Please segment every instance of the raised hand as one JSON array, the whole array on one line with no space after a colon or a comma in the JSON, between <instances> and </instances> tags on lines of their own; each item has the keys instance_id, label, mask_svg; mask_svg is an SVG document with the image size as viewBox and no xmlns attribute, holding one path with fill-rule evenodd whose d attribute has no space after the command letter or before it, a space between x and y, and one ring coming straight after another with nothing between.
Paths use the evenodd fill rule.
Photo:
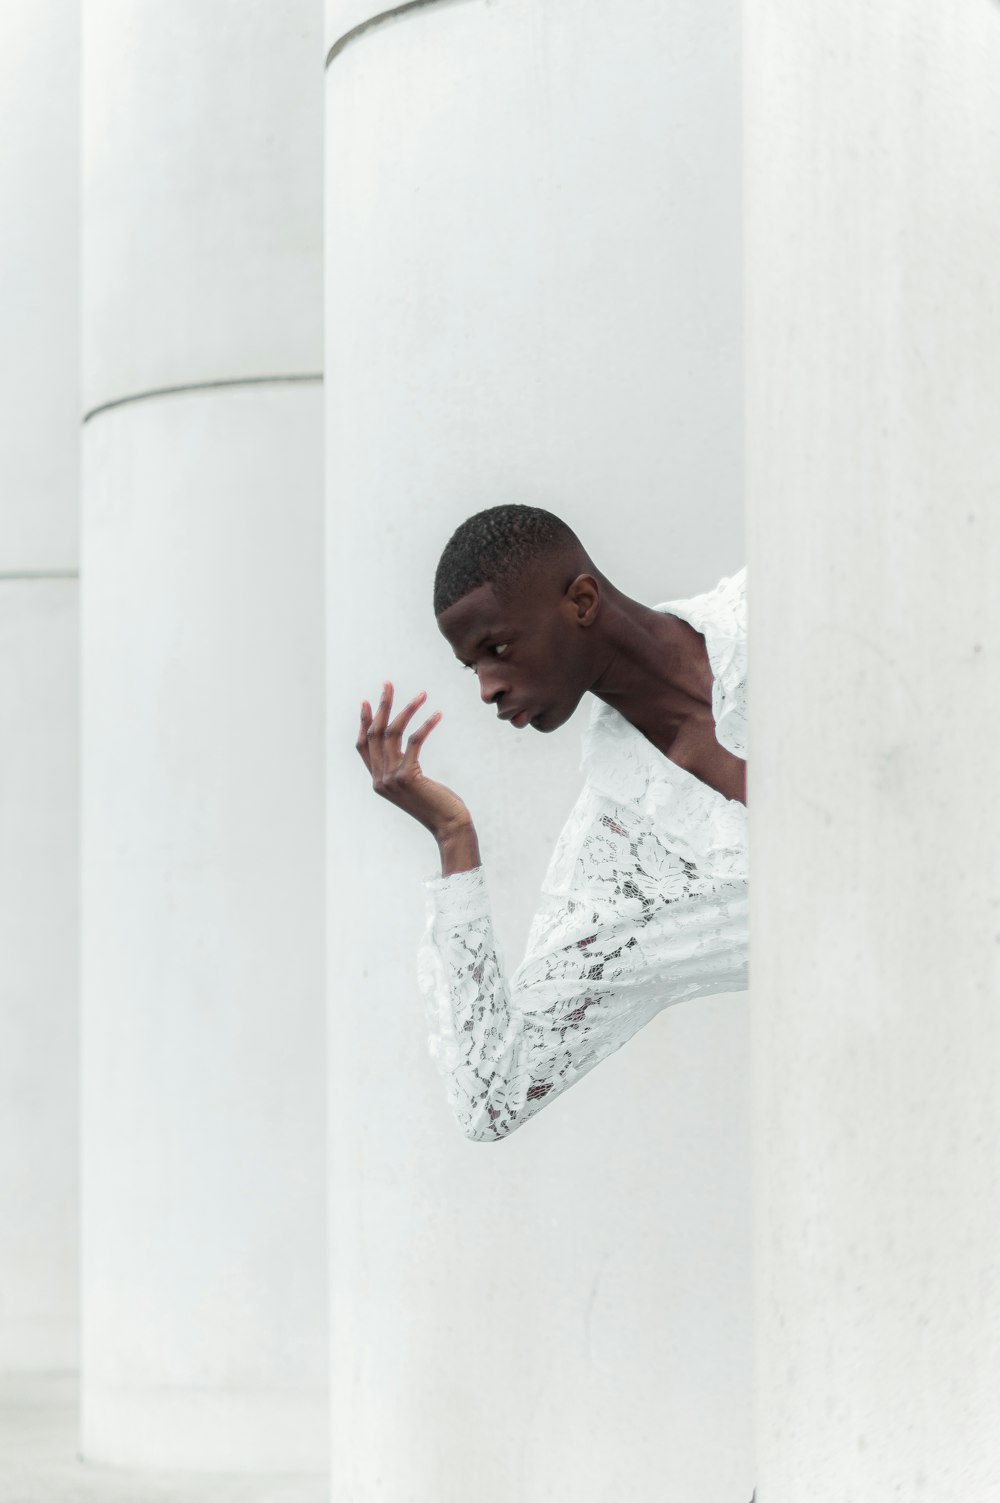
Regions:
<instances>
[{"instance_id":1,"label":"raised hand","mask_svg":"<svg viewBox=\"0 0 1000 1503\"><path fill-rule=\"evenodd\" d=\"M368 701L362 701L360 727L356 747L371 776L374 791L426 826L437 839L442 852L443 868L448 865L452 871L469 869L480 863L471 814L466 805L451 789L426 777L420 766L419 757L422 746L442 717L438 711L409 736L404 750L402 743L403 733L417 710L427 697L424 690L413 699L390 721L394 687L387 681L374 715Z\"/></svg>"}]
</instances>

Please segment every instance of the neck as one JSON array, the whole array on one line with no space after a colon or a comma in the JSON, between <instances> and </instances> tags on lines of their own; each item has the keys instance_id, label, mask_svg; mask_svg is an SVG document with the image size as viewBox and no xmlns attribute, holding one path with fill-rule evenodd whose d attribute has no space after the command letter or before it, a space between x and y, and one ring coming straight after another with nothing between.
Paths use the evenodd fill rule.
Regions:
<instances>
[{"instance_id":1,"label":"neck","mask_svg":"<svg viewBox=\"0 0 1000 1503\"><path fill-rule=\"evenodd\" d=\"M680 726L706 698L704 641L691 625L675 616L654 610L612 588L603 594L597 674L589 690L646 733L651 727ZM708 703L712 703L710 677L707 686Z\"/></svg>"}]
</instances>

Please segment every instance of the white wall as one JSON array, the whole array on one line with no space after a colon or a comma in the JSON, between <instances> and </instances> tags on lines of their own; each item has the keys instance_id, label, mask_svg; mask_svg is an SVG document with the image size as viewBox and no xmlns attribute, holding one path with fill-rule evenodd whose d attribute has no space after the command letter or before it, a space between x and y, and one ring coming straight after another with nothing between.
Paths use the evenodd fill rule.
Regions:
<instances>
[{"instance_id":1,"label":"white wall","mask_svg":"<svg viewBox=\"0 0 1000 1503\"><path fill-rule=\"evenodd\" d=\"M326 1461L325 1114L323 976L321 233L322 23L315 3L134 5L123 0L86 0L84 7L84 478L82 566L83 757L82 1454L89 1462L237 1472L321 1470Z\"/></svg>"},{"instance_id":2,"label":"white wall","mask_svg":"<svg viewBox=\"0 0 1000 1503\"><path fill-rule=\"evenodd\" d=\"M627 25L610 24L606 5L455 0L413 8L362 33L335 54L327 71L327 350L328 760L332 1328L332 1475L335 1496L450 1499L678 1497L745 1503L752 1491L748 1025L746 994L670 1012L506 1143L488 1149L461 1137L428 1053L414 965L424 915L420 878L437 867L428 833L374 796L354 748L359 704L391 676L405 698L423 687L445 715L425 751L426 768L462 793L475 813L507 960L517 961L551 847L580 785L579 740L586 711L551 739L497 727L436 630L430 600L435 562L452 529L475 509L509 500L545 505L568 519L614 582L649 604L707 589L743 564L739 11L735 3L632 4ZM327 48L362 18L356 5L328 6Z\"/></svg>"},{"instance_id":3,"label":"white wall","mask_svg":"<svg viewBox=\"0 0 1000 1503\"><path fill-rule=\"evenodd\" d=\"M754 676L750 733L758 1503L900 1498L985 1503L1000 1496L1000 1093L1000 888L996 745L1000 731L1000 293L996 270L1000 233L1000 8L992 3L945 7L927 1L797 7L756 0L747 9L748 513Z\"/></svg>"},{"instance_id":4,"label":"white wall","mask_svg":"<svg viewBox=\"0 0 1000 1503\"><path fill-rule=\"evenodd\" d=\"M71 0L11 0L0 8L0 287L3 299L3 333L0 343L0 1009L0 1372L72 1368L78 1358L77 973L78 846L77 527L79 382L78 221L78 16Z\"/></svg>"}]
</instances>

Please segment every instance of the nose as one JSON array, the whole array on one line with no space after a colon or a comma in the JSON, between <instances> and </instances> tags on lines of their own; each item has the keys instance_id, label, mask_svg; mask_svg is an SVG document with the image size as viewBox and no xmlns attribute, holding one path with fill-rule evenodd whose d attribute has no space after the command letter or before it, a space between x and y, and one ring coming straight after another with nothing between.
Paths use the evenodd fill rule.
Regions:
<instances>
[{"instance_id":1,"label":"nose","mask_svg":"<svg viewBox=\"0 0 1000 1503\"><path fill-rule=\"evenodd\" d=\"M498 672L491 667L484 667L478 671L481 699L486 704L490 705L498 703L500 697L509 687Z\"/></svg>"}]
</instances>

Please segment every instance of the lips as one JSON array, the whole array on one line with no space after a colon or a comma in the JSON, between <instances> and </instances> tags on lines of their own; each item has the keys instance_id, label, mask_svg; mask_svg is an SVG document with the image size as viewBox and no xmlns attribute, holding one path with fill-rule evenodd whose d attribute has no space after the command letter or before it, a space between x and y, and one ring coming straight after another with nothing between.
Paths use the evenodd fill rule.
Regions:
<instances>
[{"instance_id":1,"label":"lips","mask_svg":"<svg viewBox=\"0 0 1000 1503\"><path fill-rule=\"evenodd\" d=\"M513 712L508 711L499 713L499 719L509 722L517 728L522 728L526 726L531 717L531 710L523 709L519 711Z\"/></svg>"}]
</instances>

